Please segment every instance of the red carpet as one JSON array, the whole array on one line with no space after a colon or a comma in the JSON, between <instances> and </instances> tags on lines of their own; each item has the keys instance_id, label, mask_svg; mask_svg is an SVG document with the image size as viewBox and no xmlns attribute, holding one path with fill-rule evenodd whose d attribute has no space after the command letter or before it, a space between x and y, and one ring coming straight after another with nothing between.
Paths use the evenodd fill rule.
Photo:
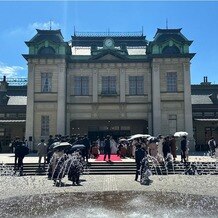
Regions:
<instances>
[{"instance_id":1,"label":"red carpet","mask_svg":"<svg viewBox=\"0 0 218 218\"><path fill-rule=\"evenodd\" d=\"M120 157L116 155L112 154L114 155L111 155L110 160L113 161L122 161ZM98 161L104 161L104 155L103 154L99 155L99 157L95 160ZM107 154L106 161L108 161L108 156Z\"/></svg>"}]
</instances>

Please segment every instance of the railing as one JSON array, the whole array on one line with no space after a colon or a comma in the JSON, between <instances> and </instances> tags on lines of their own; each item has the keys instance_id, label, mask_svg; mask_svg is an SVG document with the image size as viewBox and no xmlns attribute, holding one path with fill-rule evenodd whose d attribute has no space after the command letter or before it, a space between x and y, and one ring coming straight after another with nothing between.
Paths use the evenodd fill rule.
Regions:
<instances>
[{"instance_id":1,"label":"railing","mask_svg":"<svg viewBox=\"0 0 218 218\"><path fill-rule=\"evenodd\" d=\"M104 32L83 32L75 31L74 34L74 36L85 37L107 37L105 36L124 37L139 36L143 36L143 31L127 32L112 32L108 31Z\"/></svg>"},{"instance_id":2,"label":"railing","mask_svg":"<svg viewBox=\"0 0 218 218\"><path fill-rule=\"evenodd\" d=\"M23 86L27 85L27 83L28 79L26 78L6 78L6 82L11 86ZM2 79L1 77L0 82L3 81L3 77Z\"/></svg>"}]
</instances>

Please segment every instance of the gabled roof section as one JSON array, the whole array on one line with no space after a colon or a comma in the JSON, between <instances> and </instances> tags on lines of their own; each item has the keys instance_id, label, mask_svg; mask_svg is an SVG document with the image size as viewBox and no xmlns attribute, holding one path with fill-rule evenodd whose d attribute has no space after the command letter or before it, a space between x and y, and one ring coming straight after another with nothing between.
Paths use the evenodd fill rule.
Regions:
<instances>
[{"instance_id":1,"label":"gabled roof section","mask_svg":"<svg viewBox=\"0 0 218 218\"><path fill-rule=\"evenodd\" d=\"M110 49L104 50L102 48L102 52L101 52L98 54L91 57L90 60L120 60L118 59L124 60L129 59L125 56L127 55L122 54L115 50Z\"/></svg>"},{"instance_id":2,"label":"gabled roof section","mask_svg":"<svg viewBox=\"0 0 218 218\"><path fill-rule=\"evenodd\" d=\"M162 43L166 41L172 39L170 40L174 40L178 42L185 43L189 45L191 45L193 41L188 40L181 32L182 28L176 29L160 29L158 28L153 41L156 43Z\"/></svg>"},{"instance_id":3,"label":"gabled roof section","mask_svg":"<svg viewBox=\"0 0 218 218\"><path fill-rule=\"evenodd\" d=\"M60 43L64 42L64 39L60 29L56 30L42 30L36 29L37 33L30 41L26 42L25 42L28 46L30 42L31 43L38 43L42 41L51 41L55 43Z\"/></svg>"}]
</instances>

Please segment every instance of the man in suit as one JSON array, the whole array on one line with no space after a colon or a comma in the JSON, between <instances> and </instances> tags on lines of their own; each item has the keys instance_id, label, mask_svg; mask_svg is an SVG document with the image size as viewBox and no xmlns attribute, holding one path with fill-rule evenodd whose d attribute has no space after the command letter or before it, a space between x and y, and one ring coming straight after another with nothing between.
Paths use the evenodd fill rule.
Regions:
<instances>
[{"instance_id":1,"label":"man in suit","mask_svg":"<svg viewBox=\"0 0 218 218\"><path fill-rule=\"evenodd\" d=\"M83 141L83 145L85 145L85 155L86 161L88 164L88 160L90 152L90 141L87 135L84 135Z\"/></svg>"},{"instance_id":2,"label":"man in suit","mask_svg":"<svg viewBox=\"0 0 218 218\"><path fill-rule=\"evenodd\" d=\"M145 150L141 148L141 145L139 144L136 145L135 156L136 168L135 181L139 180L138 179L139 171L141 166L141 162L142 160L145 156Z\"/></svg>"},{"instance_id":3,"label":"man in suit","mask_svg":"<svg viewBox=\"0 0 218 218\"><path fill-rule=\"evenodd\" d=\"M104 151L104 162L106 159L107 154L108 156L108 161L110 162L111 149L110 146L110 136L108 135L105 140Z\"/></svg>"}]
</instances>

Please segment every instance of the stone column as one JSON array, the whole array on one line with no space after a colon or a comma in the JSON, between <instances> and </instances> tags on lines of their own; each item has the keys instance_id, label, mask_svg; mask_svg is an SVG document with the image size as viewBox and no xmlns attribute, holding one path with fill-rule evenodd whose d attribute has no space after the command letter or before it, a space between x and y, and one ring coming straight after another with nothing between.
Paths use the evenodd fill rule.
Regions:
<instances>
[{"instance_id":1,"label":"stone column","mask_svg":"<svg viewBox=\"0 0 218 218\"><path fill-rule=\"evenodd\" d=\"M92 88L93 92L92 90L93 99L93 103L97 103L98 101L98 72L95 68L93 71L93 79L92 83L93 82L92 86L93 86Z\"/></svg>"},{"instance_id":2,"label":"stone column","mask_svg":"<svg viewBox=\"0 0 218 218\"><path fill-rule=\"evenodd\" d=\"M160 79L159 64L155 63L153 63L152 66L152 111L153 131L153 135L156 136L159 134L161 134L161 115L160 98Z\"/></svg>"},{"instance_id":3,"label":"stone column","mask_svg":"<svg viewBox=\"0 0 218 218\"><path fill-rule=\"evenodd\" d=\"M152 135L152 114L150 111L148 114L148 134Z\"/></svg>"},{"instance_id":4,"label":"stone column","mask_svg":"<svg viewBox=\"0 0 218 218\"><path fill-rule=\"evenodd\" d=\"M184 131L188 132L188 138L191 140L193 140L193 127L192 112L191 95L191 91L190 74L190 63L184 63L183 66L184 84L184 109L185 123L185 127ZM194 144L192 141L190 149L193 150L194 150L193 145Z\"/></svg>"},{"instance_id":5,"label":"stone column","mask_svg":"<svg viewBox=\"0 0 218 218\"><path fill-rule=\"evenodd\" d=\"M70 114L71 113L67 112L66 121L66 134L69 135L71 134L70 123L71 121Z\"/></svg>"},{"instance_id":6,"label":"stone column","mask_svg":"<svg viewBox=\"0 0 218 218\"><path fill-rule=\"evenodd\" d=\"M35 89L34 84L34 77L35 65L29 62L28 65L28 75L27 92L27 99L26 116L26 122L25 137L28 141L30 136L31 137L32 137L33 142L30 142L30 147L31 151L33 149L34 139L34 93Z\"/></svg>"},{"instance_id":7,"label":"stone column","mask_svg":"<svg viewBox=\"0 0 218 218\"><path fill-rule=\"evenodd\" d=\"M125 70L126 69L120 69L120 102L123 102L121 103L125 102L125 86L126 88L125 81L126 77Z\"/></svg>"},{"instance_id":8,"label":"stone column","mask_svg":"<svg viewBox=\"0 0 218 218\"><path fill-rule=\"evenodd\" d=\"M64 64L60 64L58 70L59 68L58 77L58 91L57 108L57 134L65 135L66 125L66 65Z\"/></svg>"}]
</instances>

